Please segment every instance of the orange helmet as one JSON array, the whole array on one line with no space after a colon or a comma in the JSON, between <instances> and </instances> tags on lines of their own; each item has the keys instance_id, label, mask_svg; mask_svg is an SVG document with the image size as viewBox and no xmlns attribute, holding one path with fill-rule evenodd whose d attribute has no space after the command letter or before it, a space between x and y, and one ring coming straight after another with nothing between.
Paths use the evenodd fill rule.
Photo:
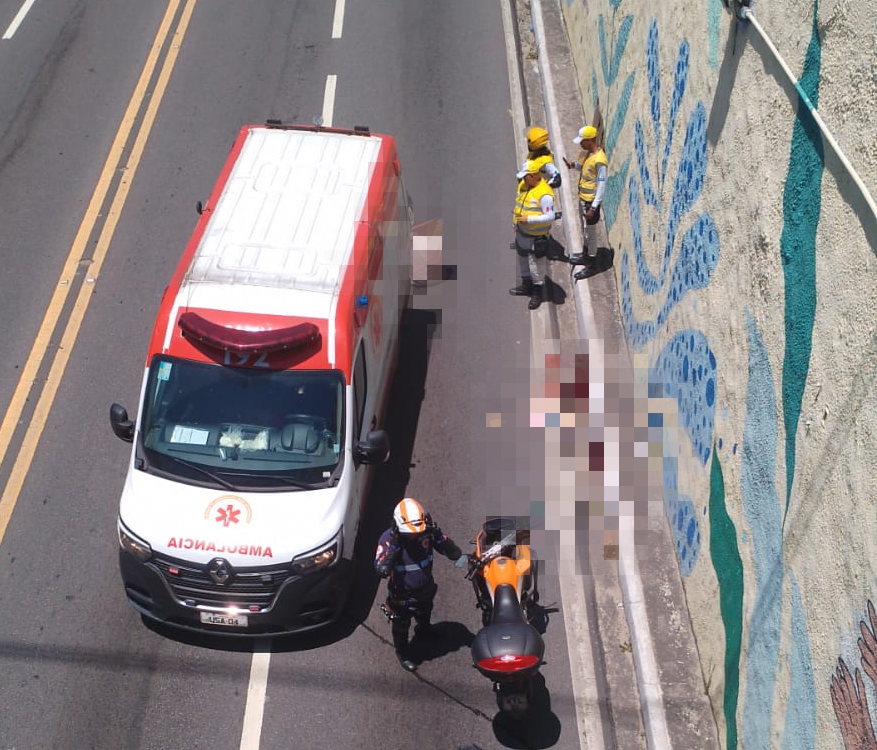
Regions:
<instances>
[{"instance_id":1,"label":"orange helmet","mask_svg":"<svg viewBox=\"0 0 877 750\"><path fill-rule=\"evenodd\" d=\"M546 129L539 127L531 127L527 132L527 138L528 148L532 151L540 149L548 145L549 141L549 134Z\"/></svg>"},{"instance_id":2,"label":"orange helmet","mask_svg":"<svg viewBox=\"0 0 877 750\"><path fill-rule=\"evenodd\" d=\"M418 501L412 498L403 498L396 506L394 510L394 520L396 527L401 534L420 534L426 530L426 515L422 506Z\"/></svg>"}]
</instances>

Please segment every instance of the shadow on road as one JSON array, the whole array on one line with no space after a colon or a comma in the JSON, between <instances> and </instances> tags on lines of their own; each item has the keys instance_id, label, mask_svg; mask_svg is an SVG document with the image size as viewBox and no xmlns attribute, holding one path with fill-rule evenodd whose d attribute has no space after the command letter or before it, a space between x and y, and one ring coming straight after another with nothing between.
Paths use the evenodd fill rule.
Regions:
<instances>
[{"instance_id":1,"label":"shadow on road","mask_svg":"<svg viewBox=\"0 0 877 750\"><path fill-rule=\"evenodd\" d=\"M474 635L466 626L458 622L445 621L433 624L434 632L427 636L416 634L411 643L411 655L413 660L419 664L441 658L463 647L470 647L474 639Z\"/></svg>"},{"instance_id":2,"label":"shadow on road","mask_svg":"<svg viewBox=\"0 0 877 750\"><path fill-rule=\"evenodd\" d=\"M496 739L503 747L524 750L540 750L555 746L561 735L561 724L559 719L551 710L550 695L542 675L538 673L533 680L531 706L528 716L523 721L514 721L499 713L493 718L493 728Z\"/></svg>"}]
</instances>

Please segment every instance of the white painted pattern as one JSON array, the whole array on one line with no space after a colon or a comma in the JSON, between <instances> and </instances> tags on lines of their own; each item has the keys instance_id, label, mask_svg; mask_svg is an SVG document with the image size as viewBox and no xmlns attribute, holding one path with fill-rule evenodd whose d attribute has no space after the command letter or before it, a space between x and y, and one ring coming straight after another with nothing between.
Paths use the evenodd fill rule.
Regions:
<instances>
[{"instance_id":1,"label":"white painted pattern","mask_svg":"<svg viewBox=\"0 0 877 750\"><path fill-rule=\"evenodd\" d=\"M340 39L342 35L342 31L345 6L345 0L336 0L333 22L332 39Z\"/></svg>"},{"instance_id":2,"label":"white painted pattern","mask_svg":"<svg viewBox=\"0 0 877 750\"><path fill-rule=\"evenodd\" d=\"M2 39L11 39L14 35L23 21L25 17L34 4L36 0L25 0L25 1L5 32Z\"/></svg>"},{"instance_id":3,"label":"white painted pattern","mask_svg":"<svg viewBox=\"0 0 877 750\"><path fill-rule=\"evenodd\" d=\"M254 644L241 739L239 750L259 750L270 661L271 651L270 640L259 640Z\"/></svg>"},{"instance_id":4,"label":"white painted pattern","mask_svg":"<svg viewBox=\"0 0 877 750\"><path fill-rule=\"evenodd\" d=\"M337 75L328 75L326 82L324 94L324 101L322 113L323 125L327 127L331 127L333 122L335 94L337 83Z\"/></svg>"}]
</instances>

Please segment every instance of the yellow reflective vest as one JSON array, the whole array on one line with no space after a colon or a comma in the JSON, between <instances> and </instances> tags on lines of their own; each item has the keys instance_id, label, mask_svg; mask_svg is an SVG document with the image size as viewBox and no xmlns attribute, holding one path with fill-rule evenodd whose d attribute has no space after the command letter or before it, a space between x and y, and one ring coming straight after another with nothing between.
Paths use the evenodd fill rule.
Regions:
<instances>
[{"instance_id":1,"label":"yellow reflective vest","mask_svg":"<svg viewBox=\"0 0 877 750\"><path fill-rule=\"evenodd\" d=\"M550 186L542 179L535 187L530 188L522 178L518 185L517 200L514 211L515 227L523 233L532 236L543 236L549 234L552 221L547 221L517 224L517 218L523 216L542 215L541 200L543 196L550 195L553 200L554 194Z\"/></svg>"},{"instance_id":2,"label":"yellow reflective vest","mask_svg":"<svg viewBox=\"0 0 877 750\"><path fill-rule=\"evenodd\" d=\"M527 156L527 160L536 162L538 164L540 171L548 164L554 164L554 159L553 154L549 153L538 156L534 156L532 151L530 151Z\"/></svg>"},{"instance_id":3,"label":"yellow reflective vest","mask_svg":"<svg viewBox=\"0 0 877 750\"><path fill-rule=\"evenodd\" d=\"M599 150L588 155L584 161L582 167L578 187L580 200L587 202L592 202L596 194L597 184L597 168L600 163L608 167L608 159L601 147Z\"/></svg>"}]
</instances>

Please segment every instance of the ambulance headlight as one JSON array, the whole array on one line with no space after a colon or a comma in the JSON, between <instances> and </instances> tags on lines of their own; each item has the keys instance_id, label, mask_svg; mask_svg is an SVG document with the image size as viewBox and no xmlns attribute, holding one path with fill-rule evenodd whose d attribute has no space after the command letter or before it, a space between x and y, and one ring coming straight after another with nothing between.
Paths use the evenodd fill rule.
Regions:
<instances>
[{"instance_id":1,"label":"ambulance headlight","mask_svg":"<svg viewBox=\"0 0 877 750\"><path fill-rule=\"evenodd\" d=\"M314 550L298 556L293 559L291 567L293 572L299 575L305 574L328 567L335 563L340 555L342 543L342 530L339 530L334 538L327 543Z\"/></svg>"},{"instance_id":2,"label":"ambulance headlight","mask_svg":"<svg viewBox=\"0 0 877 750\"><path fill-rule=\"evenodd\" d=\"M119 521L117 528L120 545L123 549L138 559L145 562L152 557L152 551L150 545L133 534Z\"/></svg>"}]
</instances>

